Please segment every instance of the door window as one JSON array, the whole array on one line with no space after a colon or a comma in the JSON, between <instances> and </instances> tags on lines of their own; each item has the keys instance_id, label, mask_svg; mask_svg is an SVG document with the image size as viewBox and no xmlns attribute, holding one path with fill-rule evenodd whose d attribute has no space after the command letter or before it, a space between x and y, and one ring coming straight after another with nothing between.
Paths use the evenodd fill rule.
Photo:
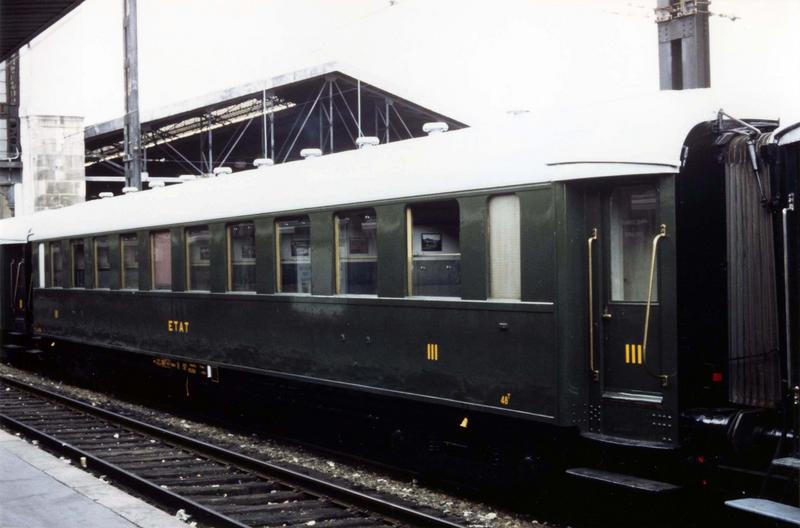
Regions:
<instances>
[{"instance_id":1,"label":"door window","mask_svg":"<svg viewBox=\"0 0 800 528\"><path fill-rule=\"evenodd\" d=\"M646 302L649 284L650 262L653 238L657 233L657 191L653 186L620 187L612 193L610 201L610 257L611 301ZM654 277L652 300L657 301L656 277Z\"/></svg>"}]
</instances>

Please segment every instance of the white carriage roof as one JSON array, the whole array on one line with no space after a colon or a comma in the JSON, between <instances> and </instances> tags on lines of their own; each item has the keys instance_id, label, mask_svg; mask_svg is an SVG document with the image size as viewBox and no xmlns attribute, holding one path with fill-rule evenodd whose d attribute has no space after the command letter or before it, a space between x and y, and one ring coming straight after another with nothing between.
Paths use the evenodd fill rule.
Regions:
<instances>
[{"instance_id":1,"label":"white carriage roof","mask_svg":"<svg viewBox=\"0 0 800 528\"><path fill-rule=\"evenodd\" d=\"M60 238L262 214L281 213L331 206L342 207L362 203L585 178L677 172L682 144L689 131L697 123L713 119L718 108L704 90L688 92L662 92L653 97L617 102L609 105L555 110L549 115L507 116L494 124L289 163L110 198L0 221L0 243Z\"/></svg>"}]
</instances>

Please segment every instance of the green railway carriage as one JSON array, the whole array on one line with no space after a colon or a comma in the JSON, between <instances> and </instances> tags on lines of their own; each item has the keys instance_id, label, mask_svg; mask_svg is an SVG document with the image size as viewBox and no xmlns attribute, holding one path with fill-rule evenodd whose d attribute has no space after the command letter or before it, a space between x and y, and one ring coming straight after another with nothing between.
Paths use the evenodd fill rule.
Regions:
<instances>
[{"instance_id":1,"label":"green railway carriage","mask_svg":"<svg viewBox=\"0 0 800 528\"><path fill-rule=\"evenodd\" d=\"M785 376L780 300L784 289L779 266L773 267L772 282L753 272L752 246L774 256L782 253L776 213L760 204L747 141L769 143L776 122L752 122L761 129L757 138L744 123L721 119L696 125L709 109L703 100L693 100L700 113L687 110L689 94L663 94L646 118L634 108L619 105L600 112L590 126L561 127L556 133L537 118L511 117L497 126L471 129L112 198L0 222L4 307L0 315L7 340L27 331L47 339L153 357L154 365L173 366L188 362L224 384L229 373L244 372L447 409L457 425L487 417L534 424L550 438L583 438L591 445L621 453L694 454L724 453L729 446L699 441L723 429L733 436L767 431L783 395ZM795 184L758 158L768 201L782 204ZM615 480L612 468L572 468L578 476ZM735 330L743 325L754 331L745 344Z\"/></svg>"}]
</instances>

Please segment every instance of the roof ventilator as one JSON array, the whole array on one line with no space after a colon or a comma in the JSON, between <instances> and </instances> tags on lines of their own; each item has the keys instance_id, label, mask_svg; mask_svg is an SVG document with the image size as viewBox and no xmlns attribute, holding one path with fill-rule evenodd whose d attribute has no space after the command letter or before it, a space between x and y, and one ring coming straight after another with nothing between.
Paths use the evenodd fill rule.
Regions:
<instances>
[{"instance_id":1,"label":"roof ventilator","mask_svg":"<svg viewBox=\"0 0 800 528\"><path fill-rule=\"evenodd\" d=\"M253 161L253 166L257 168L262 168L269 167L274 165L274 161L272 159L268 158L258 158Z\"/></svg>"},{"instance_id":2,"label":"roof ventilator","mask_svg":"<svg viewBox=\"0 0 800 528\"><path fill-rule=\"evenodd\" d=\"M179 176L178 179L179 182L183 183L196 180L197 176L193 174L185 174Z\"/></svg>"},{"instance_id":3,"label":"roof ventilator","mask_svg":"<svg viewBox=\"0 0 800 528\"><path fill-rule=\"evenodd\" d=\"M114 193L112 192L100 192L97 196L101 199L112 198L114 195Z\"/></svg>"},{"instance_id":4,"label":"roof ventilator","mask_svg":"<svg viewBox=\"0 0 800 528\"><path fill-rule=\"evenodd\" d=\"M228 167L220 166L222 167L217 167L213 169L213 175L216 177L227 175L231 174L233 172L232 168Z\"/></svg>"},{"instance_id":5,"label":"roof ventilator","mask_svg":"<svg viewBox=\"0 0 800 528\"><path fill-rule=\"evenodd\" d=\"M363 136L356 139L356 144L359 149L372 147L380 144L380 138L373 136Z\"/></svg>"},{"instance_id":6,"label":"roof ventilator","mask_svg":"<svg viewBox=\"0 0 800 528\"><path fill-rule=\"evenodd\" d=\"M433 135L438 134L449 131L449 125L444 122L428 122L423 125L422 130L429 135Z\"/></svg>"},{"instance_id":7,"label":"roof ventilator","mask_svg":"<svg viewBox=\"0 0 800 528\"><path fill-rule=\"evenodd\" d=\"M133 193L138 192L139 188L132 186L126 186L122 188L122 193L125 194Z\"/></svg>"},{"instance_id":8,"label":"roof ventilator","mask_svg":"<svg viewBox=\"0 0 800 528\"><path fill-rule=\"evenodd\" d=\"M318 148L306 148L301 150L300 155L305 159L309 159L318 157L322 156L322 150Z\"/></svg>"}]
</instances>

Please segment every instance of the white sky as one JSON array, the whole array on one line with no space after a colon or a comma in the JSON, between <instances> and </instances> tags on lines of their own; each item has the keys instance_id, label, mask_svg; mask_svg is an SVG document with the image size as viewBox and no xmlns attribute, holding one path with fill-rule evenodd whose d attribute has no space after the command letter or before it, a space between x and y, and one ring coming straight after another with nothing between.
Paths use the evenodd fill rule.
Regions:
<instances>
[{"instance_id":1,"label":"white sky","mask_svg":"<svg viewBox=\"0 0 800 528\"><path fill-rule=\"evenodd\" d=\"M369 75L368 82L473 125L512 110L526 109L534 113L561 107L583 107L599 101L631 99L658 91L657 35L653 12L657 0L399 0L393 5L387 0L139 0L140 92L141 110L151 110L221 89L331 61L350 64ZM120 117L124 111L121 0L86 0L83 5L21 51L21 115L56 114L85 116L87 125ZM800 24L800 0L712 0L710 21L712 82L716 102L730 112L748 117L782 117L784 123L800 119L800 42L795 33Z\"/></svg>"}]
</instances>

